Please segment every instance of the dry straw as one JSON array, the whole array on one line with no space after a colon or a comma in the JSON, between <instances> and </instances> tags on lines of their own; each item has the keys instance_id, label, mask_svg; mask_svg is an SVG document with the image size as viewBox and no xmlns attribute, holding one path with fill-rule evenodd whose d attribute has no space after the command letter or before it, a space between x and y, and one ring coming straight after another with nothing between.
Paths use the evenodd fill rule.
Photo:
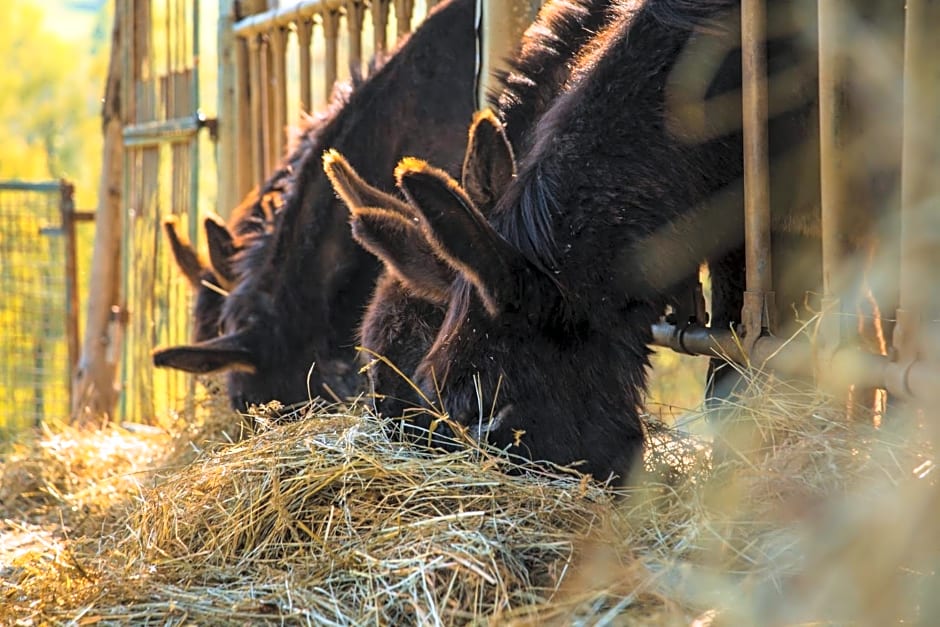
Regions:
<instances>
[{"instance_id":1,"label":"dry straw","mask_svg":"<svg viewBox=\"0 0 940 627\"><path fill-rule=\"evenodd\" d=\"M756 379L736 403L684 418L687 423L721 415L726 428L714 461L706 442L651 422L647 465L630 487L615 490L559 470L509 474L510 464L492 451L473 449L441 455L391 440L361 406L313 406L295 414L296 422L272 426L262 415L258 434L225 444L239 420L222 411L205 422L215 444L206 446L198 430L162 435L121 430L49 433L4 462L0 622L30 624L299 624L782 624L832 620L876 624L902 619L927 622L940 616L931 605L938 542L930 531L938 512L926 427L914 418L886 419L884 427L846 420L820 395ZM127 450L127 460L108 456L112 450ZM68 461L48 454L69 449ZM157 447L166 456L156 464Z\"/></svg>"}]
</instances>

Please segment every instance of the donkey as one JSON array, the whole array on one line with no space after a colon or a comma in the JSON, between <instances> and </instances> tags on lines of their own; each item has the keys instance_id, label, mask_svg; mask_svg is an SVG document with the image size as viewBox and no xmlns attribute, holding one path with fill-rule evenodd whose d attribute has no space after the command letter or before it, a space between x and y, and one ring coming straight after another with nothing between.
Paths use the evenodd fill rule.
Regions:
<instances>
[{"instance_id":1,"label":"donkey","mask_svg":"<svg viewBox=\"0 0 940 627\"><path fill-rule=\"evenodd\" d=\"M452 0L440 4L382 67L349 94L342 106L335 107L311 137L298 161L291 188L284 196L284 206L275 217L273 229L254 235L234 257L236 283L225 300L219 319L222 335L192 345L161 349L154 352L154 363L197 373L228 370L229 398L236 410L275 399L289 405L325 391L337 398L355 393L360 379L354 366L356 330L380 267L374 258L351 240L343 205L334 195L320 165L320 155L326 147L338 147L371 179L390 190L395 185L389 174L402 155L418 153L455 172L459 168L465 128L474 110L474 0Z\"/></svg>"},{"instance_id":2,"label":"donkey","mask_svg":"<svg viewBox=\"0 0 940 627\"><path fill-rule=\"evenodd\" d=\"M294 132L285 158L271 176L261 186L253 188L232 212L228 225L214 213L207 215L203 223L208 251L208 260L203 258L196 249L180 231L177 216L170 216L164 220L164 230L177 266L189 282L194 291L193 320L193 341L199 343L219 336L219 319L226 294L232 290L238 279L234 262L239 253L250 245L251 241L263 237L273 229L275 216L283 206L285 197L292 193L296 175L303 159L309 157L317 140L320 126L330 119L335 109L345 103L350 91L360 86L364 78L355 72L348 83L337 83L326 111L311 115L304 114Z\"/></svg>"},{"instance_id":3,"label":"donkey","mask_svg":"<svg viewBox=\"0 0 940 627\"><path fill-rule=\"evenodd\" d=\"M412 224L416 217L407 204L364 183L337 151L324 157L324 166L335 188L350 209L353 238L387 265L377 284L375 292L363 319L360 332L377 413L388 418L400 417L410 409L413 392L408 378L430 347L444 317L450 283L455 275L448 265L436 257ZM462 172L462 185L478 208L487 213L516 173L515 154L528 150L533 124L566 85L580 49L607 23L611 0L549 0L523 36L507 71L498 76L502 89L488 96L496 114L486 110L477 114L471 126ZM414 231L407 239L421 244L407 251L407 256L397 256L401 230ZM414 272L423 277L422 281L408 278ZM389 422L395 433L400 423ZM432 281L434 290L426 289Z\"/></svg>"},{"instance_id":4,"label":"donkey","mask_svg":"<svg viewBox=\"0 0 940 627\"><path fill-rule=\"evenodd\" d=\"M207 341L219 335L219 318L227 291L234 285L235 279L231 263L234 256L241 248L241 240L255 232L270 228L272 212L266 208L258 189L254 189L233 212L230 226L215 214L207 215L203 224L209 251L209 260L204 259L197 250L179 230L179 222L177 216L169 216L164 221L164 230L172 253L178 267L189 282L194 292L192 337L194 342Z\"/></svg>"},{"instance_id":5,"label":"donkey","mask_svg":"<svg viewBox=\"0 0 940 627\"><path fill-rule=\"evenodd\" d=\"M513 454L578 468L600 479L625 475L640 457L645 439L639 415L646 379L651 327L677 288L695 278L703 258L717 263L715 316L733 321L741 309L727 304L739 285L743 268L723 276L721 262L742 246L742 141L734 95L740 88L739 23L736 0L649 0L617 4L614 19L581 57L569 85L536 124L531 147L486 219L466 190L445 172L419 159L404 159L396 169L396 181L416 219L412 228L399 230L397 252L428 245L456 276L448 288L446 316L431 346L411 374L419 394L412 394L414 404L441 402L443 406L411 420L428 429L443 412L456 426ZM775 113L770 125L774 163L786 183L773 190L775 206L808 210L817 200L812 181L801 187L814 147L804 140L814 113L815 77L807 66L800 32L787 32L768 46L770 75L789 77L787 110ZM428 274L415 276L417 290L432 291L440 287ZM725 103L731 111L708 108Z\"/></svg>"}]
</instances>

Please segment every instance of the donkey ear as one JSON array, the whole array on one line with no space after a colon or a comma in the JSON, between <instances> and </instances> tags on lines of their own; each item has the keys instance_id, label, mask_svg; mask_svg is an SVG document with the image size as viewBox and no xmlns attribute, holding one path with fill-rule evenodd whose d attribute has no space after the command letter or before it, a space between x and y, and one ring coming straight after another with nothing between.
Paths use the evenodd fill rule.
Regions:
<instances>
[{"instance_id":1,"label":"donkey ear","mask_svg":"<svg viewBox=\"0 0 940 627\"><path fill-rule=\"evenodd\" d=\"M211 265L213 270L225 288L230 289L235 281L235 276L232 268L231 261L238 249L235 243L234 238L222 219L216 215L210 214L204 219L204 226L206 234Z\"/></svg>"},{"instance_id":2,"label":"donkey ear","mask_svg":"<svg viewBox=\"0 0 940 627\"><path fill-rule=\"evenodd\" d=\"M454 277L454 271L436 255L420 228L416 212L406 203L365 183L343 156L335 150L329 150L323 156L324 169L336 192L347 205L351 215L350 222L354 239L364 248L378 257L393 274L417 297L439 304L446 303L449 289Z\"/></svg>"},{"instance_id":3,"label":"donkey ear","mask_svg":"<svg viewBox=\"0 0 940 627\"><path fill-rule=\"evenodd\" d=\"M196 374L202 374L225 370L235 370L252 373L256 372L257 365L252 353L246 345L244 333L233 333L195 344L158 349L152 353L154 366L172 368Z\"/></svg>"},{"instance_id":4,"label":"donkey ear","mask_svg":"<svg viewBox=\"0 0 940 627\"><path fill-rule=\"evenodd\" d=\"M350 222L354 239L367 250L383 261L387 269L397 276L413 295L433 303L442 305L447 303L450 287L455 276L454 270L438 257L415 220L408 220L398 213L379 208L352 208Z\"/></svg>"},{"instance_id":5,"label":"donkey ear","mask_svg":"<svg viewBox=\"0 0 940 627\"><path fill-rule=\"evenodd\" d=\"M417 217L414 212L408 205L397 198L370 185L362 179L341 153L332 148L323 154L323 167L335 191L351 211L358 208L369 207L380 207L399 214L407 219Z\"/></svg>"},{"instance_id":6,"label":"donkey ear","mask_svg":"<svg viewBox=\"0 0 940 627\"><path fill-rule=\"evenodd\" d=\"M202 276L208 269L204 262L199 259L199 255L187 239L179 233L179 220L174 214L164 218L164 230L176 263L193 288L198 289L201 285Z\"/></svg>"},{"instance_id":7,"label":"donkey ear","mask_svg":"<svg viewBox=\"0 0 940 627\"><path fill-rule=\"evenodd\" d=\"M462 170L462 185L468 196L481 211L488 212L506 189L516 172L516 166L513 150L502 125L490 109L483 109L476 114L469 131L468 143Z\"/></svg>"},{"instance_id":8,"label":"donkey ear","mask_svg":"<svg viewBox=\"0 0 940 627\"><path fill-rule=\"evenodd\" d=\"M395 173L398 184L414 208L418 211L429 242L436 248L437 253L473 283L489 313L494 316L506 311L518 311L522 305L524 275L529 267L525 258L493 229L456 182L444 172L431 167L425 162L410 157L401 161Z\"/></svg>"}]
</instances>

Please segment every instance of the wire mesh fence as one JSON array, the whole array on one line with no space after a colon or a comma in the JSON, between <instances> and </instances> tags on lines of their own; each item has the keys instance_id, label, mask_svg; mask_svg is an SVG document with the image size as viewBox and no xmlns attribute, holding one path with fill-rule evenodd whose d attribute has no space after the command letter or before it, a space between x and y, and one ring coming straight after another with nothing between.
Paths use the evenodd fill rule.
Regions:
<instances>
[{"instance_id":1,"label":"wire mesh fence","mask_svg":"<svg viewBox=\"0 0 940 627\"><path fill-rule=\"evenodd\" d=\"M4 390L0 397L0 439L51 418L64 418L68 415L71 360L69 346L77 331L69 320L74 320L74 284L69 277L67 212L71 210L71 185L64 182L26 183L0 180L0 331L0 384Z\"/></svg>"}]
</instances>

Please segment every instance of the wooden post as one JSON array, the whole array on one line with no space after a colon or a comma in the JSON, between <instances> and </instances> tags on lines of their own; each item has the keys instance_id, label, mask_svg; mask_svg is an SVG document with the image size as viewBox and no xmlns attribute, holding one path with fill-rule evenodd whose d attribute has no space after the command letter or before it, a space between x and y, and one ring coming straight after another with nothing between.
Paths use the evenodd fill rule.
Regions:
<instances>
[{"instance_id":1,"label":"wooden post","mask_svg":"<svg viewBox=\"0 0 940 627\"><path fill-rule=\"evenodd\" d=\"M108 74L102 110L103 150L102 172L99 186L95 234L84 339L81 354L72 378L71 413L73 421L83 419L97 420L103 417L113 417L117 398L115 383L118 352L113 345L117 338L109 332L112 308L118 306L120 291L122 224L123 149L122 132L126 111L122 109L122 85L122 72L127 62L126 38L135 34L127 31L129 2L116 1L115 6Z\"/></svg>"},{"instance_id":2,"label":"wooden post","mask_svg":"<svg viewBox=\"0 0 940 627\"><path fill-rule=\"evenodd\" d=\"M68 369L70 381L74 374L78 364L80 346L79 337L78 310L79 306L78 291L76 214L74 204L74 185L62 180L60 194L60 211L62 227L65 239L66 317L65 323L68 354ZM69 403L72 407L72 386L69 385Z\"/></svg>"}]
</instances>

